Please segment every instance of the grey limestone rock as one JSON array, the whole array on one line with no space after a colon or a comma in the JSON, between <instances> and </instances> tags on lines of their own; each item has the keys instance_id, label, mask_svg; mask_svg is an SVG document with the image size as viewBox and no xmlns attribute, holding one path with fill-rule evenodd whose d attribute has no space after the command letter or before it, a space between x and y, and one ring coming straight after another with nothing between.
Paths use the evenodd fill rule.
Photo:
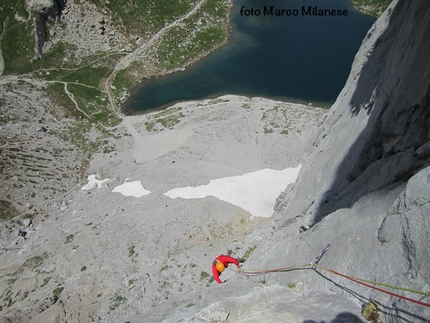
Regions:
<instances>
[{"instance_id":1,"label":"grey limestone rock","mask_svg":"<svg viewBox=\"0 0 430 323\"><path fill-rule=\"evenodd\" d=\"M394 285L404 285L420 291L427 289L430 264L426 255L430 240L429 202L430 198L429 186L430 102L430 8L425 0L412 2L400 0L394 2L377 21L368 33L355 59L348 81L320 127L317 139L311 142L314 146L314 150L304 164L297 182L287 190L283 200L277 202L281 206L274 215L281 225L273 240L264 243L266 257L261 257L267 266L273 262L280 266L282 262L275 257L288 245L284 260L299 263L310 261L312 257L310 250L318 244L322 249L328 242L332 245L329 252L322 260L324 264L367 279L389 282ZM366 297L377 298L382 305L380 315L388 322L427 322L430 317L428 308L367 291L358 287L351 287L352 294L363 302ZM296 273L291 278L309 283L308 275ZM314 288L330 288L322 282L312 282ZM272 278L278 283L282 283L281 278ZM255 256L262 253L257 247Z\"/></svg>"}]
</instances>

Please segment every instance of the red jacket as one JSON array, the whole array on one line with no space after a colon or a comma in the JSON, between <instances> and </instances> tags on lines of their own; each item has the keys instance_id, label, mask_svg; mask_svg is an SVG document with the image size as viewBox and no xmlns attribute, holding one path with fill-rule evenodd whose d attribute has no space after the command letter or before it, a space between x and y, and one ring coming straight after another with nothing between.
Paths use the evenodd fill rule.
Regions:
<instances>
[{"instance_id":1,"label":"red jacket","mask_svg":"<svg viewBox=\"0 0 430 323\"><path fill-rule=\"evenodd\" d=\"M238 260L232 257L225 255L221 255L217 257L216 256L216 260L222 262L227 269L229 263L232 263L239 267L239 263ZM212 263L212 270L213 276L216 281L221 284L222 282L219 277L220 273L216 268L214 263L213 265Z\"/></svg>"}]
</instances>

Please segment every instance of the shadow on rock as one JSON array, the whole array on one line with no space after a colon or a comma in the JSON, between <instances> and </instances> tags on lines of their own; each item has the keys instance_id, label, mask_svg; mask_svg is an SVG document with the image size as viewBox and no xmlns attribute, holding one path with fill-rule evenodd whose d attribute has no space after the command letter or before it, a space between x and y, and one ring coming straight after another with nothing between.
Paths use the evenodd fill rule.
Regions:
<instances>
[{"instance_id":1,"label":"shadow on rock","mask_svg":"<svg viewBox=\"0 0 430 323\"><path fill-rule=\"evenodd\" d=\"M349 103L352 119L367 110L367 125L351 146L345 157L337 168L335 178L325 195L329 192L329 198L324 198L313 206L308 226L312 226L319 222L327 215L341 208L349 208L361 197L371 192L406 181L426 165L430 160L430 134L428 130L430 123L430 64L427 58L430 57L430 46L427 38L430 33L430 7L423 8L423 1L418 2L415 6L401 0L384 18L390 21L387 27L365 53L364 64L357 76L357 87ZM374 26L367 35L369 39L375 31Z\"/></svg>"},{"instance_id":2,"label":"shadow on rock","mask_svg":"<svg viewBox=\"0 0 430 323\"><path fill-rule=\"evenodd\" d=\"M364 321L354 314L347 312L343 312L345 313L341 313L334 318L330 323L364 323ZM306 320L302 323L327 323L329 322L322 321Z\"/></svg>"}]
</instances>

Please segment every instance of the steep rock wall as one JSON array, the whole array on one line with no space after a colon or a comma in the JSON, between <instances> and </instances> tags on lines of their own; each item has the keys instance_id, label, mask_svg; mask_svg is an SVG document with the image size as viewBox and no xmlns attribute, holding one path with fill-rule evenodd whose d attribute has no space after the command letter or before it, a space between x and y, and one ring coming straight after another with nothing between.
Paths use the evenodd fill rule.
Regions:
<instances>
[{"instance_id":1,"label":"steep rock wall","mask_svg":"<svg viewBox=\"0 0 430 323\"><path fill-rule=\"evenodd\" d=\"M264 240L246 264L252 268L273 268L310 263L328 243L332 246L321 261L323 265L353 276L411 288L428 293L430 289L428 280L430 264L427 254L430 243L430 193L429 189L430 175L429 159L430 135L430 8L426 0L410 1L399 0L393 2L368 33L355 59L348 81L318 132L313 151L304 164L297 182L279 198L275 214L277 229L274 233L267 232L253 241ZM361 306L373 298L378 304L380 317L386 322L428 322L430 315L428 308L395 298L339 279L321 271L316 275L306 270L286 274L267 276L264 283L287 285L300 283L304 290L323 290L342 294L352 298ZM429 302L429 297L415 296L415 298Z\"/></svg>"},{"instance_id":2,"label":"steep rock wall","mask_svg":"<svg viewBox=\"0 0 430 323\"><path fill-rule=\"evenodd\" d=\"M66 0L27 0L25 4L28 11L31 12L34 17L34 34L35 40L34 53L36 58L40 59L42 55L43 46L47 40L47 35L45 23L46 19L59 19L61 12L64 8L66 4Z\"/></svg>"},{"instance_id":3,"label":"steep rock wall","mask_svg":"<svg viewBox=\"0 0 430 323\"><path fill-rule=\"evenodd\" d=\"M289 221L296 217L303 217L303 231L312 226L328 214L342 207L349 207L362 196L372 191L394 183L401 183L409 178L429 161L430 149L430 64L430 8L426 1L394 1L392 5L369 31L355 59L349 79L319 131L318 137L314 143L314 151L305 164L292 194L288 194L289 198L279 202L277 218L281 221Z\"/></svg>"}]
</instances>

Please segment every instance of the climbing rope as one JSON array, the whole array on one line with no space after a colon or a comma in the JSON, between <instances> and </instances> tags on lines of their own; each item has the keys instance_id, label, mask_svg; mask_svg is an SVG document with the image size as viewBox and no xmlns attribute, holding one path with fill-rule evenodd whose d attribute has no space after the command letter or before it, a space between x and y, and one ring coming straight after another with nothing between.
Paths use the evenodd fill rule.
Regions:
<instances>
[{"instance_id":1,"label":"climbing rope","mask_svg":"<svg viewBox=\"0 0 430 323\"><path fill-rule=\"evenodd\" d=\"M412 289L379 282L360 278L343 274L329 268L321 266L318 263L319 261L328 249L330 245L327 245L325 249L317 256L313 262L307 264L296 266L292 266L280 268L265 270L243 270L242 268L236 269L226 267L228 269L236 272L239 274L247 276L261 275L269 273L282 272L286 272L296 270L312 269L316 271L318 269L334 274L364 286L392 296L400 298L423 306L430 307L430 303L425 302L407 297L372 285L376 285L408 292L430 297L430 293Z\"/></svg>"},{"instance_id":2,"label":"climbing rope","mask_svg":"<svg viewBox=\"0 0 430 323\"><path fill-rule=\"evenodd\" d=\"M286 272L294 270L306 269L310 269L311 265L312 264L304 264L306 265L293 266L280 268L267 270L244 270L240 268L239 269L235 269L228 267L226 268L228 269L236 272L240 274L248 276L261 275L269 273L280 272Z\"/></svg>"},{"instance_id":3,"label":"climbing rope","mask_svg":"<svg viewBox=\"0 0 430 323\"><path fill-rule=\"evenodd\" d=\"M328 268L317 265L316 267L320 268L321 269L343 277L351 280L352 279L356 281L357 281L357 283L361 282L390 288L404 291L421 295L425 296L430 297L430 293L417 290L409 288L397 286L389 284L365 279L352 276L344 275L333 270Z\"/></svg>"},{"instance_id":4,"label":"climbing rope","mask_svg":"<svg viewBox=\"0 0 430 323\"><path fill-rule=\"evenodd\" d=\"M423 306L430 307L430 303L424 302L414 299L401 295L370 285L364 282L365 281L373 284L380 285L391 288L410 292L426 296L430 296L430 293L423 292L416 290L411 289L387 284L371 281L366 280L359 278L342 274L332 269L316 265L317 269L318 268L326 271L337 275L352 281L367 287L390 295L396 297L418 304Z\"/></svg>"}]
</instances>

